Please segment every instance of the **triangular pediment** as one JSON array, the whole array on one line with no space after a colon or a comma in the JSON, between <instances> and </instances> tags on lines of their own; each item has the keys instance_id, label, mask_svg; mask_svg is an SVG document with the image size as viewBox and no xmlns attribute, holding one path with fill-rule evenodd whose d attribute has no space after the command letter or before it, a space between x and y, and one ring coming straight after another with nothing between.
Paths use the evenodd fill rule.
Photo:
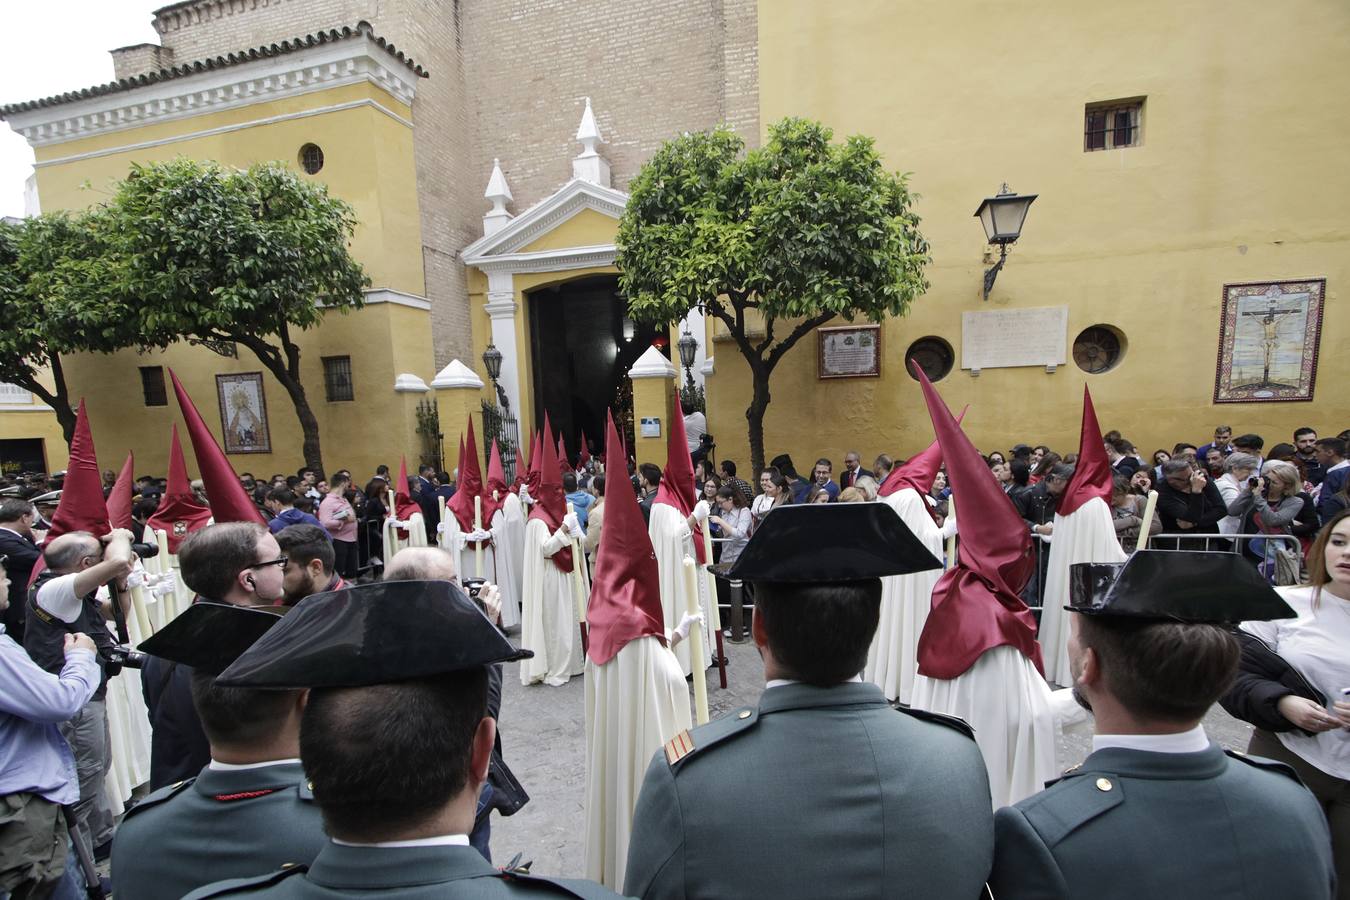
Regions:
<instances>
[{"instance_id":1,"label":"triangular pediment","mask_svg":"<svg viewBox=\"0 0 1350 900\"><path fill-rule=\"evenodd\" d=\"M462 258L468 265L479 266L541 253L551 253L563 249L613 249L613 231L604 229L604 218L618 222L628 201L627 193L579 179L573 179L548 198L530 207L499 230L472 243L462 251ZM574 227L567 228L568 236L549 238L575 219ZM592 243L573 243L578 240Z\"/></svg>"}]
</instances>

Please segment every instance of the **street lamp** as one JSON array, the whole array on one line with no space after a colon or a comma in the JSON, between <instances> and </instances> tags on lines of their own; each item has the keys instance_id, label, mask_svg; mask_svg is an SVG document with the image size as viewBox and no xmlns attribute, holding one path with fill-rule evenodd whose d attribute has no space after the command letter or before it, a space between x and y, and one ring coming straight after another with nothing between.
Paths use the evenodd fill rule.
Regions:
<instances>
[{"instance_id":1,"label":"street lamp","mask_svg":"<svg viewBox=\"0 0 1350 900\"><path fill-rule=\"evenodd\" d=\"M974 215L981 220L989 244L999 244L1000 258L984 275L983 297L986 302L999 272L1005 266L1008 245L1017 241L1030 206L1038 195L1019 195L1010 191L1005 182L996 196L984 199Z\"/></svg>"},{"instance_id":2,"label":"street lamp","mask_svg":"<svg viewBox=\"0 0 1350 900\"><path fill-rule=\"evenodd\" d=\"M509 409L509 400L504 390L498 382L503 358L501 351L496 348L494 344L490 343L485 350L482 357L483 362L495 389L501 406L505 409Z\"/></svg>"},{"instance_id":3,"label":"street lamp","mask_svg":"<svg viewBox=\"0 0 1350 900\"><path fill-rule=\"evenodd\" d=\"M682 365L686 372L688 386L692 389L694 385L691 368L694 363L699 343L689 331L687 326L677 342L677 346Z\"/></svg>"}]
</instances>

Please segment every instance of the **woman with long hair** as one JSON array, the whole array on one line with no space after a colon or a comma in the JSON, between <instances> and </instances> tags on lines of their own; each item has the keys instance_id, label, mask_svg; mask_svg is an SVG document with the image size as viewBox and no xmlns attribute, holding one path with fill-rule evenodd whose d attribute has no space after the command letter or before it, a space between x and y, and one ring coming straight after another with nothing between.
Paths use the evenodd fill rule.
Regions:
<instances>
[{"instance_id":1,"label":"woman with long hair","mask_svg":"<svg viewBox=\"0 0 1350 900\"><path fill-rule=\"evenodd\" d=\"M1343 693L1350 687L1350 509L1337 514L1320 530L1308 554L1309 577L1304 585L1276 588L1298 617L1241 624L1243 650L1237 681L1222 701L1226 711L1256 726L1248 748L1250 754L1290 764L1321 804L1329 822L1340 900L1350 900L1350 698Z\"/></svg>"},{"instance_id":2,"label":"woman with long hair","mask_svg":"<svg viewBox=\"0 0 1350 900\"><path fill-rule=\"evenodd\" d=\"M761 492L755 499L751 509L753 527L757 527L773 509L790 502L788 482L778 468L770 466L761 472L760 481Z\"/></svg>"}]
</instances>

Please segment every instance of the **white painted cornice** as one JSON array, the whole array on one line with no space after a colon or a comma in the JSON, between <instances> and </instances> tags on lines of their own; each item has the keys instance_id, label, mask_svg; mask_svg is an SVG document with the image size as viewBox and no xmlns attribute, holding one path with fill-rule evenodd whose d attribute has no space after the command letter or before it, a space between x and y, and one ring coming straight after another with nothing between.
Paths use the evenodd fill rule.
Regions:
<instances>
[{"instance_id":1,"label":"white painted cornice","mask_svg":"<svg viewBox=\"0 0 1350 900\"><path fill-rule=\"evenodd\" d=\"M630 369L628 374L631 379L658 378L674 378L677 374L676 366L656 347L652 345L642 354Z\"/></svg>"},{"instance_id":2,"label":"white painted cornice","mask_svg":"<svg viewBox=\"0 0 1350 900\"><path fill-rule=\"evenodd\" d=\"M397 376L394 385L394 391L398 393L428 393L430 389L424 380L415 374L409 373L402 373Z\"/></svg>"},{"instance_id":3,"label":"white painted cornice","mask_svg":"<svg viewBox=\"0 0 1350 900\"><path fill-rule=\"evenodd\" d=\"M139 85L91 97L9 113L6 117L12 129L24 136L31 146L39 147L222 111L362 82L372 83L406 105L414 101L418 74L388 51L369 32L360 32L349 38Z\"/></svg>"},{"instance_id":4,"label":"white painted cornice","mask_svg":"<svg viewBox=\"0 0 1350 900\"><path fill-rule=\"evenodd\" d=\"M470 388L481 389L485 384L474 371L457 359L453 360L437 374L431 383L431 387L436 389L457 388Z\"/></svg>"},{"instance_id":5,"label":"white painted cornice","mask_svg":"<svg viewBox=\"0 0 1350 900\"><path fill-rule=\"evenodd\" d=\"M583 210L590 209L618 220L623 214L629 195L624 192L578 179L572 179L554 194L519 214L501 229L470 244L460 254L465 263L486 270L494 257L500 260L512 254L553 230ZM613 245L607 245L611 254L608 262L612 262ZM519 259L533 254L518 254ZM519 269L515 271L532 271L529 269Z\"/></svg>"}]
</instances>

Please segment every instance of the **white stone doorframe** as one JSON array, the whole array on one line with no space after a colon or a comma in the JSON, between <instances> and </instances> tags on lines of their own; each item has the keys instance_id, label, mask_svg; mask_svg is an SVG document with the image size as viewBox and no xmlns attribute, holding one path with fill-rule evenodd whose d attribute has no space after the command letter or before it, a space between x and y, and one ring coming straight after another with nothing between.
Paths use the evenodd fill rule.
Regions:
<instances>
[{"instance_id":1,"label":"white stone doorframe","mask_svg":"<svg viewBox=\"0 0 1350 900\"><path fill-rule=\"evenodd\" d=\"M505 393L518 420L522 415L520 388L520 369L523 358L517 342L516 317L519 306L515 298L514 280L511 271L489 270L487 274L488 285L485 309L490 319L490 341L503 354L503 363L498 381Z\"/></svg>"}]
</instances>

